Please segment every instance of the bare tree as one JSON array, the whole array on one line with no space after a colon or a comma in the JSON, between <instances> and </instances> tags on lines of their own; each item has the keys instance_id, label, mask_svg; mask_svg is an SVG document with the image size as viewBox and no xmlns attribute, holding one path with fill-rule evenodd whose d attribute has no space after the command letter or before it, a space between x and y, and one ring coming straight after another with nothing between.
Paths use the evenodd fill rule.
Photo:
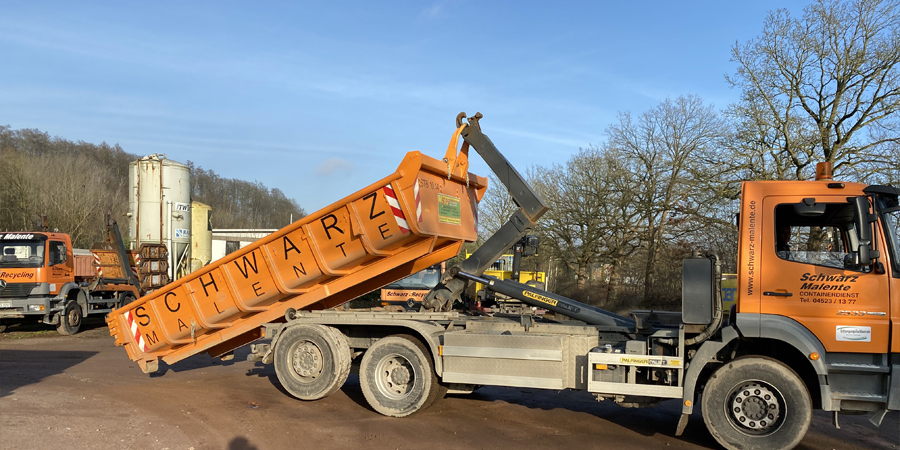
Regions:
<instances>
[{"instance_id":1,"label":"bare tree","mask_svg":"<svg viewBox=\"0 0 900 450\"><path fill-rule=\"evenodd\" d=\"M900 0L818 0L805 8L802 18L794 19L784 8L770 13L759 37L732 47L732 60L738 64L737 72L726 80L733 86L742 90L741 101L728 110L737 122L735 146L741 158L734 166L748 178L805 179L811 175L813 164L818 161L833 162L836 169L872 171L893 164L884 150L884 144L898 141L896 113L900 104Z\"/></svg>"},{"instance_id":2,"label":"bare tree","mask_svg":"<svg viewBox=\"0 0 900 450\"><path fill-rule=\"evenodd\" d=\"M529 170L529 178L533 186L551 208L539 224L539 232L546 237L545 242L557 261L561 262L575 278L577 291L583 289L597 274L610 277L613 287L621 260L632 254L638 245L636 232L638 216L633 200L636 193L636 186L630 172L624 169L621 156L615 150L593 146L581 150L563 165L556 165L550 169L534 167ZM616 296L613 288L610 295Z\"/></svg>"},{"instance_id":3,"label":"bare tree","mask_svg":"<svg viewBox=\"0 0 900 450\"><path fill-rule=\"evenodd\" d=\"M110 213L115 217L123 217L127 210L127 199L125 195L125 187L128 179L118 179L114 177L108 167L95 165L89 156L76 154L62 158L45 155L35 159L32 169L39 172L35 179L45 178L48 182L42 183L41 210L48 218L53 227L70 235L75 245L87 246L102 239L106 214Z\"/></svg>"},{"instance_id":4,"label":"bare tree","mask_svg":"<svg viewBox=\"0 0 900 450\"><path fill-rule=\"evenodd\" d=\"M488 174L488 188L484 196L478 206L478 216L479 240L485 239L497 231L505 223L518 207L505 187L493 173Z\"/></svg>"},{"instance_id":5,"label":"bare tree","mask_svg":"<svg viewBox=\"0 0 900 450\"><path fill-rule=\"evenodd\" d=\"M37 185L36 180L29 176L26 169L28 161L25 156L18 153L11 147L4 147L0 143L0 230L22 230L33 224L36 217L31 216L32 210L29 204L29 200L35 198L37 191Z\"/></svg>"},{"instance_id":6,"label":"bare tree","mask_svg":"<svg viewBox=\"0 0 900 450\"><path fill-rule=\"evenodd\" d=\"M677 212L694 217L698 202L690 202L697 186L696 179L704 176L701 166L697 164L697 156L716 144L720 131L724 126L713 107L705 105L698 96L685 96L673 100L667 99L654 108L644 113L636 120L628 113L620 114L618 123L608 127L610 145L620 150L625 157L628 170L640 181L636 193L636 207L641 214L643 229L642 238L646 252L646 260L644 278L644 299L648 299L653 288L655 270L659 251L666 244L667 234L677 229L671 226Z\"/></svg>"}]
</instances>

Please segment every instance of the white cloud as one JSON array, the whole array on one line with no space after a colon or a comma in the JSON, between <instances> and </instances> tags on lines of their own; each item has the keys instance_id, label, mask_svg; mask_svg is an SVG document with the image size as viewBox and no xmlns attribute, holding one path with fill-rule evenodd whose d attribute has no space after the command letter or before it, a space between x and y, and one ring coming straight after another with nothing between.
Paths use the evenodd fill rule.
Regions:
<instances>
[{"instance_id":1,"label":"white cloud","mask_svg":"<svg viewBox=\"0 0 900 450\"><path fill-rule=\"evenodd\" d=\"M440 3L436 3L426 8L422 12L422 17L432 18L438 16L441 12L444 6Z\"/></svg>"},{"instance_id":2,"label":"white cloud","mask_svg":"<svg viewBox=\"0 0 900 450\"><path fill-rule=\"evenodd\" d=\"M518 129L498 127L491 127L492 132L503 133L518 137L570 147L574 149L587 146L592 141L589 139L580 139L544 133L539 133ZM595 136L594 141L601 140Z\"/></svg>"},{"instance_id":3,"label":"white cloud","mask_svg":"<svg viewBox=\"0 0 900 450\"><path fill-rule=\"evenodd\" d=\"M322 162L316 169L316 173L322 175L330 175L339 172L350 172L354 170L355 166L353 163L342 158L333 157Z\"/></svg>"}]
</instances>

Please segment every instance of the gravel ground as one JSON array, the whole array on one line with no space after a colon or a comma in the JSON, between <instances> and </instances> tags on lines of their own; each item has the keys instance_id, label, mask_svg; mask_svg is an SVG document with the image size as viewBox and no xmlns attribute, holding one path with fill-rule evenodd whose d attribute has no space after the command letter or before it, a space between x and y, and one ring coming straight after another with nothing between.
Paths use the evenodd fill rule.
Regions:
<instances>
[{"instance_id":1,"label":"gravel ground","mask_svg":"<svg viewBox=\"0 0 900 450\"><path fill-rule=\"evenodd\" d=\"M655 448L690 449L718 448L697 413L693 416L683 437L674 436L680 405L672 401L650 409L624 409L607 402L600 403L580 392L487 387L465 396L448 396L431 408L403 419L384 417L368 408L354 374L336 394L313 403L295 400L281 389L272 367L245 361L247 350L239 351L233 361L223 362L200 354L151 375L143 374L121 348L115 347L102 320L87 320L86 330L72 337L59 336L53 329L38 326L14 327L0 335L0 449L270 449L281 448L312 449L483 449L614 448L620 450ZM862 416L841 416L841 430L834 430L830 415L819 411L800 449L897 449L900 445L900 423L897 412L892 412L879 430Z\"/></svg>"}]
</instances>

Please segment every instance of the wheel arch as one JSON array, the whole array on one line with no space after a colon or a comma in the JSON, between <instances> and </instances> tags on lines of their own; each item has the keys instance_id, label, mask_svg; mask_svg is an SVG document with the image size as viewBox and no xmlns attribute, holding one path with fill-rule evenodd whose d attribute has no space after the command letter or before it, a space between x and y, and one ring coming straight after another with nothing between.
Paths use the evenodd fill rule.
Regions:
<instances>
[{"instance_id":1,"label":"wheel arch","mask_svg":"<svg viewBox=\"0 0 900 450\"><path fill-rule=\"evenodd\" d=\"M806 385L813 400L814 407L830 410L831 394L827 381L828 370L827 363L827 352L821 341L807 328L792 318L777 315L744 313L737 315L737 327L743 338L739 343L737 356L756 354L773 358L788 366L798 374ZM818 359L809 358L814 353L818 355Z\"/></svg>"},{"instance_id":2,"label":"wheel arch","mask_svg":"<svg viewBox=\"0 0 900 450\"><path fill-rule=\"evenodd\" d=\"M86 316L88 309L87 296L84 290L74 282L67 282L61 287L57 298L61 300L61 308L64 312L66 302L74 299L81 309L82 313L82 317Z\"/></svg>"},{"instance_id":3,"label":"wheel arch","mask_svg":"<svg viewBox=\"0 0 900 450\"><path fill-rule=\"evenodd\" d=\"M700 392L700 388L719 365L740 357L755 355L767 357L778 361L795 371L801 379L805 383L816 408L821 408L830 404L830 391L827 384L827 368L825 360L827 354L822 343L806 328L794 320L783 316L752 314L738 314L736 325L722 328L721 339L704 342L698 350L686 372L685 377L683 401L694 400L695 394ZM690 414L694 407L683 402L683 413ZM819 360L813 360L808 357L813 353L819 354Z\"/></svg>"}]
</instances>

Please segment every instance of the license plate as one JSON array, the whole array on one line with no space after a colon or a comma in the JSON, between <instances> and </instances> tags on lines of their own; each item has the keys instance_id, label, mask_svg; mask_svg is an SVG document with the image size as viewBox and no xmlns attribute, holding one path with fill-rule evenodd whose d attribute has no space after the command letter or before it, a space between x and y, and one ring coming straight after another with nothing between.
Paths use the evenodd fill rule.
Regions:
<instances>
[{"instance_id":1,"label":"license plate","mask_svg":"<svg viewBox=\"0 0 900 450\"><path fill-rule=\"evenodd\" d=\"M0 302L0 308L8 308L12 307L12 302Z\"/></svg>"}]
</instances>

